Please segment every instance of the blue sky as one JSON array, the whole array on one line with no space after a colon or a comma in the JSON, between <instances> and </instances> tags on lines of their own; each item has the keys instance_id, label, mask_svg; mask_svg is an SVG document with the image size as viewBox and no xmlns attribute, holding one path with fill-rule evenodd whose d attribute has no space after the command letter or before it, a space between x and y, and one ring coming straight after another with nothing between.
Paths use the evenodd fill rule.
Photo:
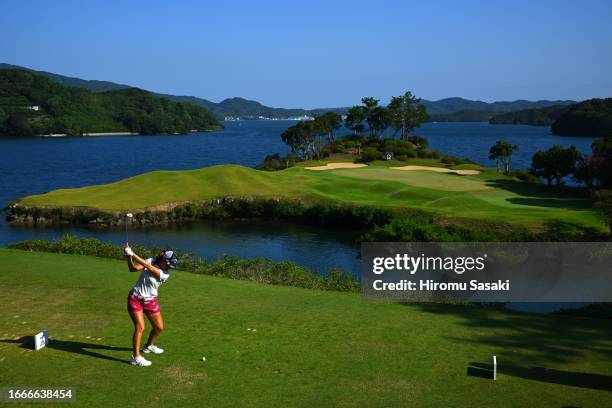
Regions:
<instances>
[{"instance_id":1,"label":"blue sky","mask_svg":"<svg viewBox=\"0 0 612 408\"><path fill-rule=\"evenodd\" d=\"M384 101L409 89L422 98L433 99L456 96L487 101L525 99L581 99L612 96L612 1L585 0L581 1L385 1L218 1L126 2L58 1L5 2L0 13L0 61L82 78L108 80L166 93L193 95L216 101L233 96L240 96L278 107L323 107L352 105L363 96L374 96Z\"/></svg>"}]
</instances>

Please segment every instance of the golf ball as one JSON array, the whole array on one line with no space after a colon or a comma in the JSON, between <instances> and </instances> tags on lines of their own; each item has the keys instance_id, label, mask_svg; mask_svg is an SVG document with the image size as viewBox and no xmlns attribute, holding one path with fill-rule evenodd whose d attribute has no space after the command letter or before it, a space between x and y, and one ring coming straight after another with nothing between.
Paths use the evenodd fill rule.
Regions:
<instances>
[{"instance_id":1,"label":"golf ball","mask_svg":"<svg viewBox=\"0 0 612 408\"><path fill-rule=\"evenodd\" d=\"M206 357L204 355L201 360L204 361L206 361Z\"/></svg>"}]
</instances>

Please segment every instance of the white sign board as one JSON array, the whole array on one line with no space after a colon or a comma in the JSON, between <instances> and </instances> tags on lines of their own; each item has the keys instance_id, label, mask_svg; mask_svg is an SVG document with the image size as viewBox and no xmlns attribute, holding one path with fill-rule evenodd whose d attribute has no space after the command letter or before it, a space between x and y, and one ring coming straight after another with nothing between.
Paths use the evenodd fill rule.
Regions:
<instances>
[{"instance_id":1,"label":"white sign board","mask_svg":"<svg viewBox=\"0 0 612 408\"><path fill-rule=\"evenodd\" d=\"M34 336L34 350L38 350L44 347L48 344L48 334L47 330L44 330Z\"/></svg>"}]
</instances>

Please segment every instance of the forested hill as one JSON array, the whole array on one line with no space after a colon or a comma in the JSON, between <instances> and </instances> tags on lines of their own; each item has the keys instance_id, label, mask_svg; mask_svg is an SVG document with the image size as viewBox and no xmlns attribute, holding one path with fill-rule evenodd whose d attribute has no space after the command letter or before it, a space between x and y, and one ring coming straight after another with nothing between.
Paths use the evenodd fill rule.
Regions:
<instances>
[{"instance_id":1,"label":"forested hill","mask_svg":"<svg viewBox=\"0 0 612 408\"><path fill-rule=\"evenodd\" d=\"M495 115L488 121L492 124L521 124L537 126L550 126L564 113L570 109L571 105L555 105L536 109L527 109Z\"/></svg>"},{"instance_id":2,"label":"forested hill","mask_svg":"<svg viewBox=\"0 0 612 408\"><path fill-rule=\"evenodd\" d=\"M570 136L603 137L612 137L612 98L605 99L591 99L568 106L554 106L537 109L529 109L497 115L491 118L490 123L495 124L522 124L540 126L550 126L553 133L557 135Z\"/></svg>"},{"instance_id":3,"label":"forested hill","mask_svg":"<svg viewBox=\"0 0 612 408\"><path fill-rule=\"evenodd\" d=\"M127 85L119 84L108 81L90 80L86 80L78 78L61 75L45 71L39 71L19 66L4 63L0 63L0 70L15 69L28 71L36 74L45 76L65 86L70 86L82 88L95 92L104 92L108 91L132 88L131 86Z\"/></svg>"},{"instance_id":4,"label":"forested hill","mask_svg":"<svg viewBox=\"0 0 612 408\"><path fill-rule=\"evenodd\" d=\"M604 99L592 99L581 102L571 106L567 111L560 115L551 127L553 133L558 135L569 136L579 136L602 137L612 138L612 98Z\"/></svg>"},{"instance_id":5,"label":"forested hill","mask_svg":"<svg viewBox=\"0 0 612 408\"><path fill-rule=\"evenodd\" d=\"M0 70L0 136L22 136L56 134L81 135L89 133L126 132L144 134L163 134L186 133L192 130L208 130L221 128L216 118L204 108L187 103L177 103L154 95L146 91L135 88L128 88L96 93L80 87L63 86L45 76L22 70Z\"/></svg>"}]
</instances>

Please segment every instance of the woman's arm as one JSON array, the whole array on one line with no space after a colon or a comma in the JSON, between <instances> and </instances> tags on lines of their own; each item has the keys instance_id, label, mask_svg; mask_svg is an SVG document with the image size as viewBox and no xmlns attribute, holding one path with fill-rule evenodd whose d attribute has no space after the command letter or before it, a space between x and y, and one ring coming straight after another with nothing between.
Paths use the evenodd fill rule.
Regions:
<instances>
[{"instance_id":1,"label":"woman's arm","mask_svg":"<svg viewBox=\"0 0 612 408\"><path fill-rule=\"evenodd\" d=\"M143 266L139 264L134 264L134 261L132 256L128 256L127 260L128 264L128 269L129 267L130 272L135 272L140 271L144 269L144 266Z\"/></svg>"},{"instance_id":2,"label":"woman's arm","mask_svg":"<svg viewBox=\"0 0 612 408\"><path fill-rule=\"evenodd\" d=\"M158 279L160 278L161 274L161 270L158 268L147 262L136 254L133 256L135 259L140 265L141 266L145 268L153 275Z\"/></svg>"},{"instance_id":3,"label":"woman's arm","mask_svg":"<svg viewBox=\"0 0 612 408\"><path fill-rule=\"evenodd\" d=\"M140 257L132 251L130 247L126 247L125 250L127 255L129 255L131 259L136 261L139 265L133 265L137 268L140 267L139 271L145 268L153 275L158 279L160 279L161 273L160 269L152 265L145 260Z\"/></svg>"}]
</instances>

